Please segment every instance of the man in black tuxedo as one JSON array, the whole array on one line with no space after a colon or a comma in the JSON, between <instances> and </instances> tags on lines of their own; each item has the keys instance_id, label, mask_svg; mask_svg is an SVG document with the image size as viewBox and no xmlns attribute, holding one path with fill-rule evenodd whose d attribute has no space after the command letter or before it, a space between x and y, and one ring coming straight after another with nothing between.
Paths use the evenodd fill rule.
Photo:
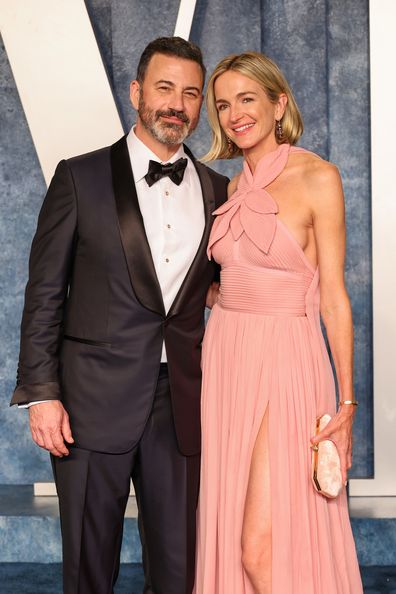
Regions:
<instances>
[{"instance_id":1,"label":"man in black tuxedo","mask_svg":"<svg viewBox=\"0 0 396 594\"><path fill-rule=\"evenodd\" d=\"M201 351L206 294L216 272L205 254L214 211L226 198L227 179L198 163L182 142L198 125L205 71L199 47L179 38L160 38L149 44L141 56L136 80L131 83L131 102L138 112L137 123L130 133L112 146L59 162L44 202L32 246L29 275L21 331L21 346L17 385L11 404L28 405L33 439L40 446L50 451L60 504L63 549L65 594L110 594L117 579L124 513L132 477L137 498L147 594L190 594L193 588L195 547L195 513L199 484Z\"/></svg>"}]
</instances>

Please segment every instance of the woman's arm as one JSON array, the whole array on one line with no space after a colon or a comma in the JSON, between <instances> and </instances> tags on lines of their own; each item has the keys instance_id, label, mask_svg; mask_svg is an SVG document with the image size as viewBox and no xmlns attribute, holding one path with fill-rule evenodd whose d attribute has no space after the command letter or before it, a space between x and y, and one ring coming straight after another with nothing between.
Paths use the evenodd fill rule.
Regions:
<instances>
[{"instance_id":1,"label":"woman's arm","mask_svg":"<svg viewBox=\"0 0 396 594\"><path fill-rule=\"evenodd\" d=\"M313 223L320 277L320 309L323 322L325 326L336 371L340 401L354 401L353 386L353 329L351 307L344 281L345 237L345 224L344 201L340 176L336 167L326 162L321 162L316 165L311 177ZM326 428L311 441L316 443L326 438L332 439L336 444L340 456L343 481L347 480L347 472L352 464L352 425L356 407L348 404L343 404Z\"/></svg>"}]
</instances>

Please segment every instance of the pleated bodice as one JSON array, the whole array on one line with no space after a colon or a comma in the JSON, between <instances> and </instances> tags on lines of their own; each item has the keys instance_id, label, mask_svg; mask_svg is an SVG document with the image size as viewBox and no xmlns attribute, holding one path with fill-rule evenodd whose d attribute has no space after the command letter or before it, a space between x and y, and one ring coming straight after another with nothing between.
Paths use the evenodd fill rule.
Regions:
<instances>
[{"instance_id":1,"label":"pleated bodice","mask_svg":"<svg viewBox=\"0 0 396 594\"><path fill-rule=\"evenodd\" d=\"M278 217L278 206L265 188L279 175L285 166L290 152L302 151L286 144L280 146L277 150L259 161L253 176L246 162L239 180L237 190L225 204L215 212L216 216L208 248L208 255L221 264L221 289L219 305L226 309L274 315L306 316L306 295L316 272L307 259L301 247L282 221Z\"/></svg>"}]
</instances>

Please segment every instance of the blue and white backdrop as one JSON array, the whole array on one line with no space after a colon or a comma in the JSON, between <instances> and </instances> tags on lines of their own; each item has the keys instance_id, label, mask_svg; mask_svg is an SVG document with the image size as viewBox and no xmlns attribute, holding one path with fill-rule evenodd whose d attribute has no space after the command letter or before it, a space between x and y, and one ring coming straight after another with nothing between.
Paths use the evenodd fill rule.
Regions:
<instances>
[{"instance_id":1,"label":"blue and white backdrop","mask_svg":"<svg viewBox=\"0 0 396 594\"><path fill-rule=\"evenodd\" d=\"M305 131L301 145L336 163L342 174L346 198L348 241L346 277L353 308L356 335L355 386L360 405L355 425L354 478L351 489L356 494L396 495L395 478L386 484L380 477L388 472L382 467L386 442L377 442L378 436L390 434L396 411L389 397L390 367L382 370L383 355L377 357L381 392L373 391L373 321L376 329L374 348L389 354L390 343L384 349L382 337L396 327L392 312L383 312L378 325L376 295L382 296L384 271L377 267L373 276L373 255L384 234L376 227L372 252L375 213L371 206L371 146L380 149L381 143L374 138L371 144L370 121L369 13L371 30L371 53L378 44L377 61L371 57L371 78L381 71L381 50L386 56L389 48L382 48L387 20L381 11L392 10L391 0L340 0L201 0L160 0L154 3L133 0L0 0L0 24L2 36L0 47L0 206L1 212L0 295L0 484L23 484L52 479L46 453L32 445L25 411L7 408L14 385L18 351L18 338L29 250L43 196L57 160L114 142L135 120L129 101L129 81L135 77L138 58L147 43L155 37L173 35L177 21L180 32L202 47L209 73L225 54L252 49L265 52L281 66L291 84L305 120ZM203 155L209 144L209 133L204 110L199 128L188 143L197 156ZM241 164L235 162L215 163L217 169L231 176ZM375 161L380 169L383 160L377 151ZM378 104L371 88L372 110ZM193 17L190 31L189 14Z\"/></svg>"}]
</instances>

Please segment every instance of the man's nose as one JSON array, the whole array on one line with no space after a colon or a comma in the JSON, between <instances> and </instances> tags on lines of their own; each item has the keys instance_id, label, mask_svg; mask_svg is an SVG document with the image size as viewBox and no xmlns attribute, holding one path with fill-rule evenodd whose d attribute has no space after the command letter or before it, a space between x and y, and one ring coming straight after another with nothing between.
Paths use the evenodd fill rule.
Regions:
<instances>
[{"instance_id":1,"label":"man's nose","mask_svg":"<svg viewBox=\"0 0 396 594\"><path fill-rule=\"evenodd\" d=\"M174 111L179 111L183 112L184 110L184 97L182 92L179 92L175 91L172 95L170 99L169 106L169 108L176 110Z\"/></svg>"}]
</instances>

